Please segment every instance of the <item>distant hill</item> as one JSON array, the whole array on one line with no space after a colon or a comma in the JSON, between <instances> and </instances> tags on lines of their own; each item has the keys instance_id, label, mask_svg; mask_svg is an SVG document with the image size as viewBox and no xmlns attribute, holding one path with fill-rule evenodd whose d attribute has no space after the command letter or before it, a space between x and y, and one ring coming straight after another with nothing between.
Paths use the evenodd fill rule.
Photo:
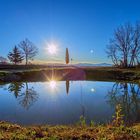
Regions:
<instances>
[{"instance_id":1,"label":"distant hill","mask_svg":"<svg viewBox=\"0 0 140 140\"><path fill-rule=\"evenodd\" d=\"M100 66L104 67L102 66L107 67L113 66L111 65L113 64L105 63L100 63L96 64L86 63L79 63L74 65L81 66L89 66L102 67Z\"/></svg>"}]
</instances>

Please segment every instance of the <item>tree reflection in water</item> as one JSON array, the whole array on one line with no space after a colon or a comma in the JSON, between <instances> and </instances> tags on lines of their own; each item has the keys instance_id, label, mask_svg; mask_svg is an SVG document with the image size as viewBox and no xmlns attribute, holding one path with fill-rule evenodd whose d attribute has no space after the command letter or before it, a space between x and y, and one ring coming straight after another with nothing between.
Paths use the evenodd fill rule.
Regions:
<instances>
[{"instance_id":1,"label":"tree reflection in water","mask_svg":"<svg viewBox=\"0 0 140 140\"><path fill-rule=\"evenodd\" d=\"M10 83L9 88L8 86L8 90L10 93L14 93L15 97L17 98L19 96L19 92L20 93L22 88L24 88L24 84L21 82L13 82L15 83Z\"/></svg>"},{"instance_id":2,"label":"tree reflection in water","mask_svg":"<svg viewBox=\"0 0 140 140\"><path fill-rule=\"evenodd\" d=\"M26 109L29 109L34 103L35 102L36 102L38 98L38 94L37 93L34 89L34 87L29 88L28 85L28 83L25 83L25 91L24 92L20 94L18 99L20 104Z\"/></svg>"},{"instance_id":3,"label":"tree reflection in water","mask_svg":"<svg viewBox=\"0 0 140 140\"><path fill-rule=\"evenodd\" d=\"M29 88L27 81L26 83L22 83L16 82L15 83L11 83L8 88L8 91L12 93L14 93L15 96L21 105L22 106L26 109L28 110L37 100L38 99L38 95L36 91L35 92L34 87Z\"/></svg>"},{"instance_id":4,"label":"tree reflection in water","mask_svg":"<svg viewBox=\"0 0 140 140\"><path fill-rule=\"evenodd\" d=\"M69 80L66 80L66 90L67 96L69 93L69 88L70 84Z\"/></svg>"},{"instance_id":5,"label":"tree reflection in water","mask_svg":"<svg viewBox=\"0 0 140 140\"><path fill-rule=\"evenodd\" d=\"M115 83L110 91L109 91L107 96L108 100L107 102L108 102L114 109L117 104L121 104L124 117L124 121L127 123L139 122L140 120L140 85L139 85L132 83Z\"/></svg>"}]
</instances>

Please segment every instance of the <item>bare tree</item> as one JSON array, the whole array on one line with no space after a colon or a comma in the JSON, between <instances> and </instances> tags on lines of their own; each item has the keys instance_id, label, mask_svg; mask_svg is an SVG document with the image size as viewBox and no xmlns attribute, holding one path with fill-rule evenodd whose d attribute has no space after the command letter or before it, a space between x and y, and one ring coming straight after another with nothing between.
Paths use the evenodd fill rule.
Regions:
<instances>
[{"instance_id":1,"label":"bare tree","mask_svg":"<svg viewBox=\"0 0 140 140\"><path fill-rule=\"evenodd\" d=\"M114 41L110 40L110 44L111 45L107 46L107 51L106 52L109 59L110 57L112 61L115 66L118 66L119 65L117 53L117 48L112 44L113 42Z\"/></svg>"},{"instance_id":2,"label":"bare tree","mask_svg":"<svg viewBox=\"0 0 140 140\"><path fill-rule=\"evenodd\" d=\"M30 41L27 39L23 40L25 41L20 42L19 46L22 50L25 58L26 64L27 65L29 60L33 60L33 58L37 55L38 51L37 47Z\"/></svg>"},{"instance_id":3,"label":"bare tree","mask_svg":"<svg viewBox=\"0 0 140 140\"><path fill-rule=\"evenodd\" d=\"M132 25L128 23L128 24L123 25L119 27L115 30L113 39L111 39L111 41L108 46L108 50L110 51L107 51L108 56L111 57L111 58L113 61L113 63L118 63L120 61L123 66L124 67L128 67L130 63L130 58L129 58L132 51L133 42L134 38L134 30ZM118 56L115 55L118 54ZM112 58L113 56L113 59Z\"/></svg>"},{"instance_id":4,"label":"bare tree","mask_svg":"<svg viewBox=\"0 0 140 140\"><path fill-rule=\"evenodd\" d=\"M132 46L130 56L131 56L130 61L130 66L134 66L140 63L139 61L140 55L140 23L137 22L135 26L134 33L133 45Z\"/></svg>"}]
</instances>

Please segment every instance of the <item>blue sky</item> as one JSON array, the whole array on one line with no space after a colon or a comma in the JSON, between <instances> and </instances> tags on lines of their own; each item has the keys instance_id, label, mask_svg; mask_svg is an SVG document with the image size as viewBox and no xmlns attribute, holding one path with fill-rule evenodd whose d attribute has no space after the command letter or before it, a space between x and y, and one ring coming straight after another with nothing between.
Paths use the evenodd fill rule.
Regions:
<instances>
[{"instance_id":1,"label":"blue sky","mask_svg":"<svg viewBox=\"0 0 140 140\"><path fill-rule=\"evenodd\" d=\"M39 49L39 53L37 57L36 56L36 61L41 62L55 61L58 62L64 62L65 56L65 50L68 46L71 59L72 57L74 62L82 62L99 63L106 62L110 63L110 61L107 57L105 52L106 46L113 34L114 29L121 24L128 22L134 23L140 20L140 0L0 0L0 55L6 57L9 51L16 45L21 41L27 38L33 42ZM46 50L46 42L54 42L58 44L58 50L57 54L53 55L48 54ZM93 49L93 53L89 52Z\"/></svg>"}]
</instances>

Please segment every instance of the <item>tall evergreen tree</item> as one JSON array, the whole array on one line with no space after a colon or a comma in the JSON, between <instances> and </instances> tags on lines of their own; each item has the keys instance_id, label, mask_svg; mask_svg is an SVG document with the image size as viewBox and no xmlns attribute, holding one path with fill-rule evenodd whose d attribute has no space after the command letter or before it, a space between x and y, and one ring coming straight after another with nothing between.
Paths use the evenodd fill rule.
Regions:
<instances>
[{"instance_id":1,"label":"tall evergreen tree","mask_svg":"<svg viewBox=\"0 0 140 140\"><path fill-rule=\"evenodd\" d=\"M10 61L11 62L15 64L15 65L21 63L24 59L24 57L20 51L17 47L18 46L15 46L12 51L13 52L9 52L8 57L8 58Z\"/></svg>"},{"instance_id":2,"label":"tall evergreen tree","mask_svg":"<svg viewBox=\"0 0 140 140\"><path fill-rule=\"evenodd\" d=\"M66 49L66 55L65 60L67 65L69 62L69 52L67 47Z\"/></svg>"}]
</instances>

